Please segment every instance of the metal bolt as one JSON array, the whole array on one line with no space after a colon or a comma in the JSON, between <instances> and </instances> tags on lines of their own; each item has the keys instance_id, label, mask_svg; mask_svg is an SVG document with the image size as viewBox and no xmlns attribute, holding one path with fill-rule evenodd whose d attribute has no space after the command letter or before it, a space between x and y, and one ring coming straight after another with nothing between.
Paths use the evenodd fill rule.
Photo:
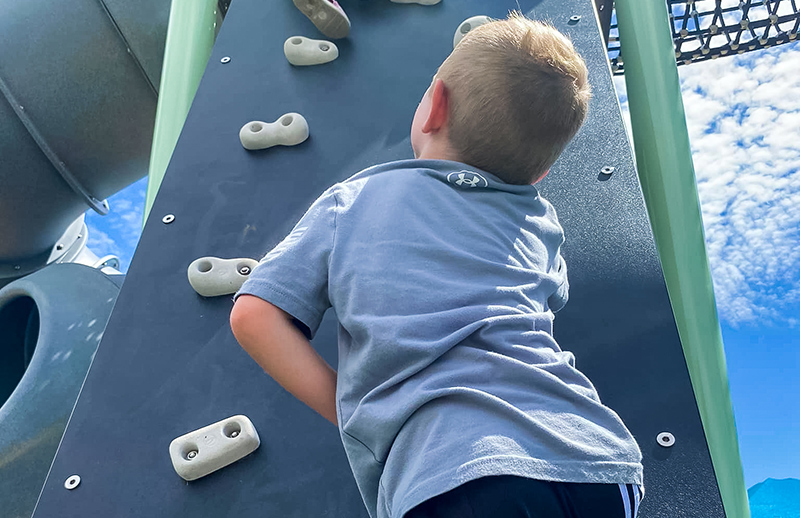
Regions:
<instances>
[{"instance_id":1,"label":"metal bolt","mask_svg":"<svg viewBox=\"0 0 800 518\"><path fill-rule=\"evenodd\" d=\"M570 22L572 23L576 23L580 21L581 17L580 15L574 15L570 17Z\"/></svg>"},{"instance_id":2,"label":"metal bolt","mask_svg":"<svg viewBox=\"0 0 800 518\"><path fill-rule=\"evenodd\" d=\"M15 265L14 268L16 270L20 270L21 268L21 266L19 265Z\"/></svg>"},{"instance_id":3,"label":"metal bolt","mask_svg":"<svg viewBox=\"0 0 800 518\"><path fill-rule=\"evenodd\" d=\"M192 450L187 453L187 459L190 460L194 459L197 455L197 451L196 450Z\"/></svg>"},{"instance_id":4,"label":"metal bolt","mask_svg":"<svg viewBox=\"0 0 800 518\"><path fill-rule=\"evenodd\" d=\"M239 431L232 431L229 436L232 438L234 438L238 437L239 433Z\"/></svg>"},{"instance_id":5,"label":"metal bolt","mask_svg":"<svg viewBox=\"0 0 800 518\"><path fill-rule=\"evenodd\" d=\"M227 56L223 57L220 61L222 64L226 64L230 62L231 60L231 58Z\"/></svg>"},{"instance_id":6,"label":"metal bolt","mask_svg":"<svg viewBox=\"0 0 800 518\"><path fill-rule=\"evenodd\" d=\"M246 266L242 266L239 270L239 273L242 275L249 275L249 274L251 271L250 267Z\"/></svg>"},{"instance_id":7,"label":"metal bolt","mask_svg":"<svg viewBox=\"0 0 800 518\"><path fill-rule=\"evenodd\" d=\"M675 444L675 437L671 433L667 432L660 432L657 437L657 441L659 445L666 448L671 447Z\"/></svg>"},{"instance_id":8,"label":"metal bolt","mask_svg":"<svg viewBox=\"0 0 800 518\"><path fill-rule=\"evenodd\" d=\"M615 167L610 166L606 166L602 168L600 172L604 175L611 175L615 171Z\"/></svg>"},{"instance_id":9,"label":"metal bolt","mask_svg":"<svg viewBox=\"0 0 800 518\"><path fill-rule=\"evenodd\" d=\"M69 490L75 489L80 483L81 481L80 477L77 475L73 475L66 479L66 480L64 484L64 487Z\"/></svg>"},{"instance_id":10,"label":"metal bolt","mask_svg":"<svg viewBox=\"0 0 800 518\"><path fill-rule=\"evenodd\" d=\"M172 214L167 214L162 218L162 222L165 224L169 224L173 222L175 220L175 216Z\"/></svg>"}]
</instances>

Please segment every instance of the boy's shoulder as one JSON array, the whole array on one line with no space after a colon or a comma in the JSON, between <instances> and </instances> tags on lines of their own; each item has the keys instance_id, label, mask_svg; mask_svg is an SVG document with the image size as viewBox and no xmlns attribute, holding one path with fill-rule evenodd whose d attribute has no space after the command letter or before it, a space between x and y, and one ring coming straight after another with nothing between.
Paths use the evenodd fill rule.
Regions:
<instances>
[{"instance_id":1,"label":"boy's shoulder","mask_svg":"<svg viewBox=\"0 0 800 518\"><path fill-rule=\"evenodd\" d=\"M339 222L359 221L359 226L367 224L364 220L369 220L374 224L381 222L386 225L411 225L412 221L423 221L440 226L448 221L463 227L465 218L471 222L481 221L488 225L512 221L527 227L550 228L559 226L557 216L552 205L540 195L537 188L530 184L524 185L509 184L489 172L458 162L442 160L421 160L416 159L384 163L368 168L333 186L329 191L335 199Z\"/></svg>"},{"instance_id":2,"label":"boy's shoulder","mask_svg":"<svg viewBox=\"0 0 800 518\"><path fill-rule=\"evenodd\" d=\"M330 188L336 192L360 190L369 182L374 181L384 187L388 184L400 186L406 184L417 185L420 189L436 185L446 186L449 190L477 192L499 191L539 198L538 190L533 185L516 185L506 183L498 177L491 173L464 163L446 160L416 159L409 159L378 164L363 170ZM391 195L391 190L382 190L381 193L387 196ZM425 182L421 180L434 180L431 182Z\"/></svg>"}]
</instances>

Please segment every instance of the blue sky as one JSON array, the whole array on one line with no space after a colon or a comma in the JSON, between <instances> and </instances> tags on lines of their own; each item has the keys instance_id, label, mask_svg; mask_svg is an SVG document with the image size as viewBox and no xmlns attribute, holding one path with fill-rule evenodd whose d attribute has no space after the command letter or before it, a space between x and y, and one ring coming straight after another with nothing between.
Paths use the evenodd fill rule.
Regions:
<instances>
[{"instance_id":1,"label":"blue sky","mask_svg":"<svg viewBox=\"0 0 800 518\"><path fill-rule=\"evenodd\" d=\"M747 487L768 478L800 478L800 337L800 143L800 41L778 47L680 67L679 71L705 230L706 240L726 354L730 386ZM628 117L624 80L615 80L624 114Z\"/></svg>"},{"instance_id":2,"label":"blue sky","mask_svg":"<svg viewBox=\"0 0 800 518\"><path fill-rule=\"evenodd\" d=\"M800 478L800 302L800 41L774 48L685 66L679 68L705 229L708 252L724 340L733 403L747 487L768 478ZM88 211L89 247L98 255L114 254L120 258L123 271L128 269L141 229L146 183L145 178L110 198L111 212L106 218ZM627 98L623 79L615 78L623 111L627 119Z\"/></svg>"}]
</instances>

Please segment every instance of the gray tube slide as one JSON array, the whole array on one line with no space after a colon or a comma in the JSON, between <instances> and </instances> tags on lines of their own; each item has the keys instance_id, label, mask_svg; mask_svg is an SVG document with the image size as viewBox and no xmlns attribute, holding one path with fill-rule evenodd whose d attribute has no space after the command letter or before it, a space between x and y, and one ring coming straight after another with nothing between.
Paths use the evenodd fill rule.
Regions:
<instances>
[{"instance_id":1,"label":"gray tube slide","mask_svg":"<svg viewBox=\"0 0 800 518\"><path fill-rule=\"evenodd\" d=\"M170 2L162 0L76 0L64 3L47 0L0 0L0 203L0 287L56 261L86 237L76 222L89 207L101 213L109 211L104 199L147 174Z\"/></svg>"}]
</instances>

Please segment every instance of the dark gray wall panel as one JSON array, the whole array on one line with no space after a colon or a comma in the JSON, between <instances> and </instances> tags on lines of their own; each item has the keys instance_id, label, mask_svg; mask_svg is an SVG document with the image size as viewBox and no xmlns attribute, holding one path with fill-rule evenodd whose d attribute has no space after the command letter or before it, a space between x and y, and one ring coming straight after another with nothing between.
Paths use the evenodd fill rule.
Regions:
<instances>
[{"instance_id":1,"label":"dark gray wall panel","mask_svg":"<svg viewBox=\"0 0 800 518\"><path fill-rule=\"evenodd\" d=\"M340 59L323 67L291 68L282 55L283 40L293 35L320 36L289 1L238 0L231 7L99 350L41 498L35 517L106 516L365 516L335 429L274 384L237 346L227 324L230 298L204 299L194 294L186 279L186 266L199 256L260 257L289 231L297 219L323 189L373 163L412 156L408 134L414 109L439 64L451 50L454 30L464 19L480 13L500 18L517 5L514 0L444 0L437 6L398 5L385 1L345 3L354 25L350 39L340 42ZM723 516L719 495L624 130L591 0L520 1L524 11L549 20L571 35L588 62L595 95L588 122L540 188L558 210L565 228L572 290L569 305L557 316L556 335L563 347L576 353L578 365L593 378L603 399L620 413L638 439L645 454L647 494L642 513L646 517ZM253 455L204 479L187 484L173 472L166 450L172 438L239 412L251 417L263 443ZM305 115L311 128L311 139L297 147L248 152L239 145L238 130L253 119L271 122L292 110ZM336 363L335 320L329 313L314 344L325 358ZM676 446L663 450L654 440L660 431L669 431L677 437ZM65 491L62 482L75 472L84 479L78 490ZM610 179L598 174L605 165L617 167ZM176 215L172 225L160 223L164 214Z\"/></svg>"}]
</instances>

